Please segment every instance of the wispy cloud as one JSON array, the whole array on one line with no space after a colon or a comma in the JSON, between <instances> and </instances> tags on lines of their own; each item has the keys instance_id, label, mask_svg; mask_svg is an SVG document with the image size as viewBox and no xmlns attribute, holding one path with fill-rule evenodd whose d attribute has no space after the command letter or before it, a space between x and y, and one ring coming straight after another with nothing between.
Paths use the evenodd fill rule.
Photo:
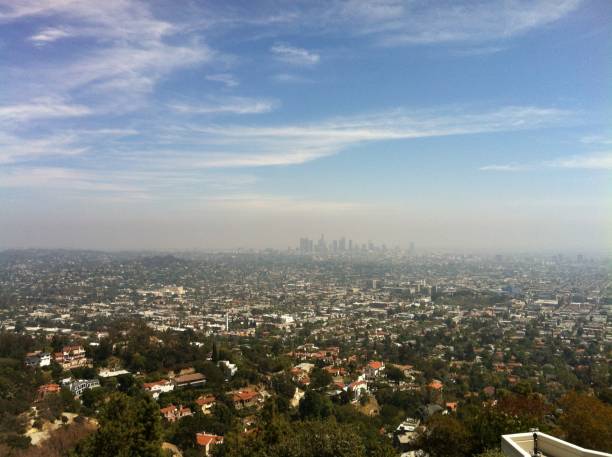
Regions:
<instances>
[{"instance_id":1,"label":"wispy cloud","mask_svg":"<svg viewBox=\"0 0 612 457\"><path fill-rule=\"evenodd\" d=\"M276 59L285 63L302 66L310 66L318 64L320 60L320 55L306 49L292 46L282 43L278 43L272 46L270 50Z\"/></svg>"},{"instance_id":2,"label":"wispy cloud","mask_svg":"<svg viewBox=\"0 0 612 457\"><path fill-rule=\"evenodd\" d=\"M580 141L585 144L596 144L611 145L612 143L612 136L598 135L589 135L581 138Z\"/></svg>"},{"instance_id":3,"label":"wispy cloud","mask_svg":"<svg viewBox=\"0 0 612 457\"><path fill-rule=\"evenodd\" d=\"M612 151L603 153L584 155L579 155L557 159L546 163L546 166L555 168L574 169L597 170L612 170Z\"/></svg>"},{"instance_id":4,"label":"wispy cloud","mask_svg":"<svg viewBox=\"0 0 612 457\"><path fill-rule=\"evenodd\" d=\"M87 147L78 143L76 135L68 134L62 134L37 138L24 138L6 133L0 132L0 164L7 164L23 162L28 162L36 159L48 157L76 156L84 153L87 149Z\"/></svg>"},{"instance_id":5,"label":"wispy cloud","mask_svg":"<svg viewBox=\"0 0 612 457\"><path fill-rule=\"evenodd\" d=\"M221 73L217 74L211 74L206 76L206 79L210 81L222 83L227 87L235 87L239 85L239 81L234 75L227 73Z\"/></svg>"},{"instance_id":6,"label":"wispy cloud","mask_svg":"<svg viewBox=\"0 0 612 457\"><path fill-rule=\"evenodd\" d=\"M146 171L115 171L111 173L104 169L84 169L48 166L26 167L19 166L0 168L0 188L25 189L44 189L73 194L85 193L108 194L140 199L163 195L167 198L178 197L187 197L197 195L204 190L210 195L218 195L217 200L229 195L236 195L249 190L257 181L257 177L241 174L209 174L195 173L189 169Z\"/></svg>"},{"instance_id":7,"label":"wispy cloud","mask_svg":"<svg viewBox=\"0 0 612 457\"><path fill-rule=\"evenodd\" d=\"M182 26L155 18L146 2L130 0L119 0L107 2L84 2L71 0L53 1L46 0L19 2L0 0L0 23L35 18L51 18L62 22L61 26L44 29L29 38L31 42L38 45L69 36L76 40L89 40L72 55L69 61L44 62L22 72L24 82L12 79L16 87L14 93L37 90L43 95L66 96L78 94L94 95L101 94L100 102L107 106L114 102L114 108L132 109L145 94L151 92L157 82L175 70L210 61L214 53L202 42L193 38L186 38L181 35ZM25 89L18 85L29 84ZM90 45L93 39L96 46Z\"/></svg>"},{"instance_id":8,"label":"wispy cloud","mask_svg":"<svg viewBox=\"0 0 612 457\"><path fill-rule=\"evenodd\" d=\"M476 47L470 47L455 49L451 51L451 54L458 57L470 57L485 56L498 53L505 51L508 47L500 46L480 46Z\"/></svg>"},{"instance_id":9,"label":"wispy cloud","mask_svg":"<svg viewBox=\"0 0 612 457\"><path fill-rule=\"evenodd\" d=\"M333 213L351 211L363 211L369 208L370 205L360 203L337 201L305 199L283 196L279 196L260 194L253 194L237 193L237 194L215 197L210 197L205 200L211 208L251 210L264 211L268 210L276 213L280 212L287 213L297 213L301 214L313 212L322 213Z\"/></svg>"},{"instance_id":10,"label":"wispy cloud","mask_svg":"<svg viewBox=\"0 0 612 457\"><path fill-rule=\"evenodd\" d=\"M170 105L171 109L182 114L257 114L266 113L271 111L278 106L278 102L273 100L248 98L244 97L230 97L228 98L220 99L209 102L196 105L190 104L175 103Z\"/></svg>"},{"instance_id":11,"label":"wispy cloud","mask_svg":"<svg viewBox=\"0 0 612 457\"><path fill-rule=\"evenodd\" d=\"M57 189L66 189L82 191L124 193L129 192L143 194L143 189L132 185L120 184L113 180L107 178L106 181L100 176L80 170L56 167L36 167L32 168L24 168L0 169L0 188L34 188Z\"/></svg>"},{"instance_id":12,"label":"wispy cloud","mask_svg":"<svg viewBox=\"0 0 612 457\"><path fill-rule=\"evenodd\" d=\"M194 124L177 127L176 136L184 143L188 137L193 141L188 147L193 151L199 151L198 159L194 159L194 166L222 168L227 167L251 167L301 164L337 153L351 146L367 142L499 132L539 128L559 124L571 118L572 113L557 109L533 107L505 107L497 110L474 113L457 110L445 110L425 112L407 112L402 110L368 115L336 118L316 124L302 125L258 126L233 125L227 126ZM221 153L215 149L221 145L226 151Z\"/></svg>"},{"instance_id":13,"label":"wispy cloud","mask_svg":"<svg viewBox=\"0 0 612 457\"><path fill-rule=\"evenodd\" d=\"M392 0L329 0L325 2L314 2L306 0L298 0L290 3L273 3L267 8L260 3L248 3L241 8L232 7L232 23L269 28L270 18L279 16L284 19L275 23L276 29L287 33L299 31L328 36L346 36L366 38L377 44L386 46L425 45L440 43L464 43L473 48L474 44L506 40L549 25L569 15L582 4L584 0L497 0L466 2L435 2ZM224 26L228 21L221 21L217 26Z\"/></svg>"},{"instance_id":14,"label":"wispy cloud","mask_svg":"<svg viewBox=\"0 0 612 457\"><path fill-rule=\"evenodd\" d=\"M66 103L63 99L51 97L37 99L27 103L21 103L9 105L0 105L0 122L23 122L38 119L77 117L91 114L91 109L85 106Z\"/></svg>"},{"instance_id":15,"label":"wispy cloud","mask_svg":"<svg viewBox=\"0 0 612 457\"><path fill-rule=\"evenodd\" d=\"M598 170L612 170L612 153L607 152L593 154L577 155L562 157L552 160L538 163L524 164L516 164L518 163L490 165L480 167L479 170L484 171L513 172L543 169L552 169L550 168L565 169Z\"/></svg>"},{"instance_id":16,"label":"wispy cloud","mask_svg":"<svg viewBox=\"0 0 612 457\"><path fill-rule=\"evenodd\" d=\"M282 83L310 83L314 81L309 78L303 77L303 76L290 73L280 73L272 76L272 80Z\"/></svg>"},{"instance_id":17,"label":"wispy cloud","mask_svg":"<svg viewBox=\"0 0 612 457\"><path fill-rule=\"evenodd\" d=\"M487 41L510 38L557 21L576 9L582 0L520 0L509 2L500 0L462 4L455 3L450 5L441 6L433 3L411 2L402 2L394 0L377 0L371 1L353 0L346 2L337 2L335 8L330 13L331 21L351 21L358 34L376 36L379 43L387 45L420 44Z\"/></svg>"},{"instance_id":18,"label":"wispy cloud","mask_svg":"<svg viewBox=\"0 0 612 457\"><path fill-rule=\"evenodd\" d=\"M523 171L529 169L529 167L524 165L516 164L512 164L493 165L489 165L480 167L479 170L484 171L493 171L510 172L514 172Z\"/></svg>"},{"instance_id":19,"label":"wispy cloud","mask_svg":"<svg viewBox=\"0 0 612 457\"><path fill-rule=\"evenodd\" d=\"M63 38L70 37L71 33L65 29L59 28L46 28L41 30L37 33L29 38L29 42L30 41L39 46L43 46L47 44L58 40Z\"/></svg>"}]
</instances>

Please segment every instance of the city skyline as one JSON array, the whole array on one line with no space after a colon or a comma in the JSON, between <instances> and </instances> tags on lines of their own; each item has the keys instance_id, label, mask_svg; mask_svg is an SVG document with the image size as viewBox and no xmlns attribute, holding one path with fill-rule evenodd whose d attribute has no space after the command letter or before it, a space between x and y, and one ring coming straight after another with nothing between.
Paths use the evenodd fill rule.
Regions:
<instances>
[{"instance_id":1,"label":"city skyline","mask_svg":"<svg viewBox=\"0 0 612 457\"><path fill-rule=\"evenodd\" d=\"M0 0L0 214L0 248L185 249L286 248L308 233L350 233L354 240L385 240L388 246L415 243L419 248L476 251L545 251L602 252L612 248L612 143L610 91L612 27L612 6L605 0L455 2L347 1L315 2L191 2L178 9L166 1L152 3L129 0L102 2Z\"/></svg>"}]
</instances>

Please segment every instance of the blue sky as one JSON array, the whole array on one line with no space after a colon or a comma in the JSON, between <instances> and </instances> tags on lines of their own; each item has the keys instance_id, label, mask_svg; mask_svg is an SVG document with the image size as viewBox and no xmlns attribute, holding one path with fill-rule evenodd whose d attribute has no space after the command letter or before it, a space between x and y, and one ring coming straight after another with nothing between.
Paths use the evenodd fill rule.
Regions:
<instances>
[{"instance_id":1,"label":"blue sky","mask_svg":"<svg viewBox=\"0 0 612 457\"><path fill-rule=\"evenodd\" d=\"M612 104L612 4L607 0L400 1L396 0L258 1L152 1L0 0L0 215L0 246L135 248L287 247L303 236L342 237L442 249L602 251L611 247Z\"/></svg>"}]
</instances>

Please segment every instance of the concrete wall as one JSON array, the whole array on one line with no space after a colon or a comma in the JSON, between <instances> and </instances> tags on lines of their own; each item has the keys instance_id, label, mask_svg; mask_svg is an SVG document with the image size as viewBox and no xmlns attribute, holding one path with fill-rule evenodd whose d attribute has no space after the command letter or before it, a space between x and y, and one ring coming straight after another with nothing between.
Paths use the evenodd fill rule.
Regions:
<instances>
[{"instance_id":1,"label":"concrete wall","mask_svg":"<svg viewBox=\"0 0 612 457\"><path fill-rule=\"evenodd\" d=\"M612 454L585 449L546 434L538 432L538 444L539 448L545 457L612 457ZM521 434L502 435L502 451L506 457L530 457L533 450L533 433L519 433Z\"/></svg>"}]
</instances>

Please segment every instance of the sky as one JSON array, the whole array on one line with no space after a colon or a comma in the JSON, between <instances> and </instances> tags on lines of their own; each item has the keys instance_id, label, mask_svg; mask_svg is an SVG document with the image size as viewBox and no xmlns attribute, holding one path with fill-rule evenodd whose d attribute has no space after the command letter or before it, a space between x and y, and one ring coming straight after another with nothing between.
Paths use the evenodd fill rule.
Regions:
<instances>
[{"instance_id":1,"label":"sky","mask_svg":"<svg viewBox=\"0 0 612 457\"><path fill-rule=\"evenodd\" d=\"M506 252L549 251L601 252L612 249L612 2L608 0L484 0L480 1L370 0L215 1L123 0L0 0L0 248L193 249L296 246L300 237L346 238L427 249Z\"/></svg>"}]
</instances>

